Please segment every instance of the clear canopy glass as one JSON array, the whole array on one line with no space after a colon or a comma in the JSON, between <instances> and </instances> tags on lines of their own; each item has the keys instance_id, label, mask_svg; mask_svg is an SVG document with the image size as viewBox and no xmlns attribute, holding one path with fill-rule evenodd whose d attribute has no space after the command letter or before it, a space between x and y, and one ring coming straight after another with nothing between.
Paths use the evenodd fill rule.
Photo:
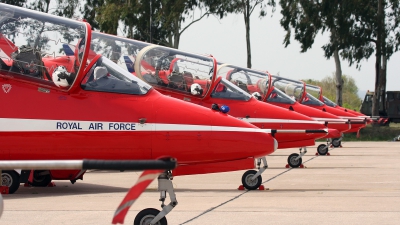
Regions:
<instances>
[{"instance_id":1,"label":"clear canopy glass","mask_svg":"<svg viewBox=\"0 0 400 225\"><path fill-rule=\"evenodd\" d=\"M311 105L322 106L325 104L312 95L308 93L307 93L305 97L304 98L301 103L305 105Z\"/></svg>"},{"instance_id":2,"label":"clear canopy glass","mask_svg":"<svg viewBox=\"0 0 400 225\"><path fill-rule=\"evenodd\" d=\"M134 65L134 73L148 83L155 86L168 89L173 89L181 92L190 93L203 97L209 90L215 69L214 68L214 59L211 57L204 56L183 52L178 50L160 46L153 45L145 48L140 51L137 56ZM193 89L199 90L198 92L192 91Z\"/></svg>"},{"instance_id":3,"label":"clear canopy glass","mask_svg":"<svg viewBox=\"0 0 400 225\"><path fill-rule=\"evenodd\" d=\"M87 30L86 23L68 19L4 4L0 4L0 58L1 70L11 73L17 78L29 79L38 82L53 86L61 87L65 89L72 85L81 66L87 64L82 62L87 34ZM56 75L63 74L65 84L61 82L57 82L63 79Z\"/></svg>"},{"instance_id":4,"label":"clear canopy glass","mask_svg":"<svg viewBox=\"0 0 400 225\"><path fill-rule=\"evenodd\" d=\"M323 97L323 102L327 105L332 107L336 107L338 105L326 97L324 95Z\"/></svg>"},{"instance_id":5,"label":"clear canopy glass","mask_svg":"<svg viewBox=\"0 0 400 225\"><path fill-rule=\"evenodd\" d=\"M82 89L91 91L95 91L117 93L139 95L143 95L147 93L152 87L135 76L117 65L109 59L105 57L100 57L96 62L91 68L85 77L81 85Z\"/></svg>"},{"instance_id":6,"label":"clear canopy glass","mask_svg":"<svg viewBox=\"0 0 400 225\"><path fill-rule=\"evenodd\" d=\"M217 77L222 77L228 81L232 83L249 94L253 94L257 93L261 95L262 100L268 92L269 78L267 74L262 72L236 66L227 64L222 64L218 66Z\"/></svg>"},{"instance_id":7,"label":"clear canopy glass","mask_svg":"<svg viewBox=\"0 0 400 225\"><path fill-rule=\"evenodd\" d=\"M315 97L316 98L321 100L322 98L321 93L322 95L321 90L322 89L318 86L307 84L306 83L306 87L307 93L308 93Z\"/></svg>"},{"instance_id":8,"label":"clear canopy glass","mask_svg":"<svg viewBox=\"0 0 400 225\"><path fill-rule=\"evenodd\" d=\"M220 98L236 100L248 101L252 96L242 89L238 87L224 78L222 78L220 82L216 85L211 95L212 98Z\"/></svg>"},{"instance_id":9,"label":"clear canopy glass","mask_svg":"<svg viewBox=\"0 0 400 225\"><path fill-rule=\"evenodd\" d=\"M273 86L281 91L291 98L297 100L295 101L300 101L303 96L304 92L304 83L300 81L293 80L282 77L276 76L272 76L272 86Z\"/></svg>"}]
</instances>

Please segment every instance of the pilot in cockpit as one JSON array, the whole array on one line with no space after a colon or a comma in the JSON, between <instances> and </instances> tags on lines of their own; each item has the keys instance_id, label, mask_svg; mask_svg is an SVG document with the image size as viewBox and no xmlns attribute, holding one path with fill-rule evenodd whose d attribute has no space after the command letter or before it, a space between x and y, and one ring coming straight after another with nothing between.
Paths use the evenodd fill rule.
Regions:
<instances>
[{"instance_id":1,"label":"pilot in cockpit","mask_svg":"<svg viewBox=\"0 0 400 225\"><path fill-rule=\"evenodd\" d=\"M65 88L70 86L73 82L75 79L76 74L72 72L71 73L67 71L67 69L63 66L59 66L53 71L52 75L52 79L54 83L57 87L61 87Z\"/></svg>"}]
</instances>

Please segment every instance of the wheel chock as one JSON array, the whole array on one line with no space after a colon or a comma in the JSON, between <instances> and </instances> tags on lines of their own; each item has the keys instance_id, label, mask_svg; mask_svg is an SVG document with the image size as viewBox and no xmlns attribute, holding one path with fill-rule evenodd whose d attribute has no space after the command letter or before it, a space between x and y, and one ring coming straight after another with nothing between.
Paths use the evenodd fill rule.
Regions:
<instances>
[{"instance_id":1,"label":"wheel chock","mask_svg":"<svg viewBox=\"0 0 400 225\"><path fill-rule=\"evenodd\" d=\"M318 152L314 154L317 156L320 154Z\"/></svg>"},{"instance_id":2,"label":"wheel chock","mask_svg":"<svg viewBox=\"0 0 400 225\"><path fill-rule=\"evenodd\" d=\"M340 145L340 148L342 148L342 145Z\"/></svg>"},{"instance_id":3,"label":"wheel chock","mask_svg":"<svg viewBox=\"0 0 400 225\"><path fill-rule=\"evenodd\" d=\"M330 156L330 153L329 152L325 155Z\"/></svg>"},{"instance_id":4,"label":"wheel chock","mask_svg":"<svg viewBox=\"0 0 400 225\"><path fill-rule=\"evenodd\" d=\"M285 168L290 168L290 165L288 164L286 164Z\"/></svg>"},{"instance_id":5,"label":"wheel chock","mask_svg":"<svg viewBox=\"0 0 400 225\"><path fill-rule=\"evenodd\" d=\"M298 167L301 168L305 168L304 164L302 164Z\"/></svg>"},{"instance_id":6,"label":"wheel chock","mask_svg":"<svg viewBox=\"0 0 400 225\"><path fill-rule=\"evenodd\" d=\"M257 189L261 190L265 190L265 189L264 185L259 185L261 186Z\"/></svg>"},{"instance_id":7,"label":"wheel chock","mask_svg":"<svg viewBox=\"0 0 400 225\"><path fill-rule=\"evenodd\" d=\"M27 181L24 185L24 187L31 187L31 186Z\"/></svg>"},{"instance_id":8,"label":"wheel chock","mask_svg":"<svg viewBox=\"0 0 400 225\"><path fill-rule=\"evenodd\" d=\"M242 185L241 184L238 188L238 190L245 190L244 186Z\"/></svg>"},{"instance_id":9,"label":"wheel chock","mask_svg":"<svg viewBox=\"0 0 400 225\"><path fill-rule=\"evenodd\" d=\"M55 182L51 182L46 186L49 187L56 187L56 186Z\"/></svg>"},{"instance_id":10,"label":"wheel chock","mask_svg":"<svg viewBox=\"0 0 400 225\"><path fill-rule=\"evenodd\" d=\"M3 194L9 194L9 187L7 186L0 186L0 193Z\"/></svg>"}]
</instances>

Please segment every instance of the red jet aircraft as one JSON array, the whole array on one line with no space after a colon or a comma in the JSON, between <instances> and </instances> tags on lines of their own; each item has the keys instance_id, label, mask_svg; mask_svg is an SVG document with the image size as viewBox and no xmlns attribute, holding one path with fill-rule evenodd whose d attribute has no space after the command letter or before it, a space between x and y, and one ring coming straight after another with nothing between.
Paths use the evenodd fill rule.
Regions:
<instances>
[{"instance_id":1,"label":"red jet aircraft","mask_svg":"<svg viewBox=\"0 0 400 225\"><path fill-rule=\"evenodd\" d=\"M372 118L354 110L351 110L340 106L335 103L331 100L325 96L324 96L322 92L322 88L318 86L307 84L306 83L307 91L308 93L315 94L315 97L328 106L350 113L354 115L363 119L366 119L368 124L372 122Z\"/></svg>"},{"instance_id":2,"label":"red jet aircraft","mask_svg":"<svg viewBox=\"0 0 400 225\"><path fill-rule=\"evenodd\" d=\"M85 22L72 20L4 4L0 4L0 87L0 99L3 106L0 112L0 160L76 160L86 159L109 160L134 160L157 159L166 155L176 158L180 164L176 170L163 172L158 179L163 205L167 191L170 195L171 203L164 207L162 211L139 213L139 220L149 216L155 218L151 220L152 225L163 219L177 203L171 180L173 175L200 172L219 172L254 168L254 159L262 157L276 151L277 143L268 130L264 130L220 112L165 96L156 91L152 87L117 65L107 57L92 51L91 39L92 33L90 25ZM42 170L33 172L32 176L39 181L46 179L63 179L74 180L82 177L84 170L68 171ZM9 170L2 173L12 192L19 188L19 182L30 176L30 169L20 173L16 170ZM256 171L248 170L245 178L256 185L261 183L261 176L255 177ZM66 45L75 48L73 57L64 51ZM197 170L190 170L193 165Z\"/></svg>"},{"instance_id":3,"label":"red jet aircraft","mask_svg":"<svg viewBox=\"0 0 400 225\"><path fill-rule=\"evenodd\" d=\"M154 87L163 94L187 101L207 107L214 107L219 110L218 105L224 104L229 106L231 115L253 124L261 128L273 129L273 134L279 144L279 148L287 148L314 145L315 139L325 137L327 130L323 122L319 122L301 114L260 102L222 77L218 77L216 73L216 63L214 57L203 56L189 53L120 37L94 32L92 38L92 43L97 43L94 49L108 54L110 58L123 66L125 61L128 70ZM298 167L302 164L302 157L307 149L303 152L291 154L288 158L289 166ZM340 135L337 130L330 130L331 134ZM245 188L254 189L251 185L246 184ZM247 70L248 73L261 73L256 71ZM264 168L266 168L266 161L264 161ZM257 173L263 173L262 169ZM264 79L265 83L269 81Z\"/></svg>"},{"instance_id":4,"label":"red jet aircraft","mask_svg":"<svg viewBox=\"0 0 400 225\"><path fill-rule=\"evenodd\" d=\"M296 101L303 96L305 90L305 86L304 82L291 80L286 78L273 76L267 72L268 73L261 73L256 76L252 74L244 73L237 69L237 67L228 64L224 64L219 66L218 74L220 74L243 90L250 94L257 96L259 100L265 102L303 114L326 124L328 128L339 130L340 134L330 134L324 138L340 138L342 133L352 128L349 121L338 117L330 113L312 108L301 104ZM328 153L327 145L321 145L316 149L320 155L324 155ZM267 77L269 82L267 83L265 88L259 88L260 85Z\"/></svg>"},{"instance_id":5,"label":"red jet aircraft","mask_svg":"<svg viewBox=\"0 0 400 225\"><path fill-rule=\"evenodd\" d=\"M276 76L272 76L274 81L273 82L273 86L290 96L294 96L295 100L303 105L325 112L332 114L342 119L347 121L350 126L349 129L342 130L342 133L347 133L356 132L365 127L367 122L364 118L360 118L352 114L339 109L334 108L326 105L322 102L318 100L315 96L318 96L319 88L314 90L308 86L307 90L305 83L301 81L296 81L289 79L281 77ZM328 147L332 144L332 147L337 147L341 146L342 136L333 139L329 139L326 145L323 144L319 145L317 149L320 154L328 151Z\"/></svg>"}]
</instances>

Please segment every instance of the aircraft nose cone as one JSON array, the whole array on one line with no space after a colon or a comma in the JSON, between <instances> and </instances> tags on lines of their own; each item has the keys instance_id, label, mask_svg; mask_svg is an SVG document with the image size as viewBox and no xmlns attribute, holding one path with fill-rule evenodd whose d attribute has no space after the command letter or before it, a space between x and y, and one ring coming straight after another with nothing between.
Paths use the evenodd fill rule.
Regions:
<instances>
[{"instance_id":1,"label":"aircraft nose cone","mask_svg":"<svg viewBox=\"0 0 400 225\"><path fill-rule=\"evenodd\" d=\"M278 142L274 137L274 153L278 148Z\"/></svg>"},{"instance_id":2,"label":"aircraft nose cone","mask_svg":"<svg viewBox=\"0 0 400 225\"><path fill-rule=\"evenodd\" d=\"M341 137L341 132L336 129L328 128L327 130L328 132L326 136L324 137L327 138L336 138Z\"/></svg>"}]
</instances>

